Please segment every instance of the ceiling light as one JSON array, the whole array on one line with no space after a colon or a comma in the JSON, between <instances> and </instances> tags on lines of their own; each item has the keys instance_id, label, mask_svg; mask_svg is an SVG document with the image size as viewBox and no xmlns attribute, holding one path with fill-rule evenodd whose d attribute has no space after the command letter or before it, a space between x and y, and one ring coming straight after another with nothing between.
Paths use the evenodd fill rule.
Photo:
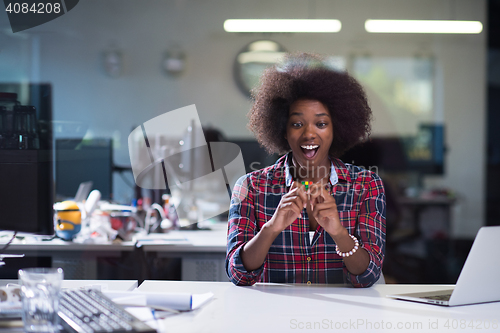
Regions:
<instances>
[{"instance_id":1,"label":"ceiling light","mask_svg":"<svg viewBox=\"0 0 500 333\"><path fill-rule=\"evenodd\" d=\"M333 19L328 20L314 19L229 19L224 22L224 30L227 32L252 32L297 33L333 33L341 31L341 21Z\"/></svg>"},{"instance_id":2,"label":"ceiling light","mask_svg":"<svg viewBox=\"0 0 500 333\"><path fill-rule=\"evenodd\" d=\"M452 34L478 34L482 31L483 27L481 22L477 21L432 20L372 20L370 19L365 21L365 28L367 32L374 33L429 33Z\"/></svg>"}]
</instances>

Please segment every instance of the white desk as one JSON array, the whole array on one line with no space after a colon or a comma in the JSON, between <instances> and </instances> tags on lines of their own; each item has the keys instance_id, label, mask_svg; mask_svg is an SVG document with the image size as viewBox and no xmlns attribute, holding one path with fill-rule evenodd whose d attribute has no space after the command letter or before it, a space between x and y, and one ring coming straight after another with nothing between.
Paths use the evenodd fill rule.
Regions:
<instances>
[{"instance_id":1,"label":"white desk","mask_svg":"<svg viewBox=\"0 0 500 333\"><path fill-rule=\"evenodd\" d=\"M141 242L140 249L148 255L159 258L182 258L182 264L181 279L188 281L228 281L224 268L226 252L227 232L227 223L218 223L211 226L212 230L178 230L163 234L153 234L150 241ZM94 279L98 278L97 266L98 258L119 258L125 255L130 256L136 255L137 270L143 269L139 264L143 257L137 255L136 243L132 241L115 244L111 243L105 244L82 244L70 242L65 242L57 239L52 241L39 241L27 243L13 242L5 252L12 253L24 254L28 257L50 257L52 261L52 267L60 267L64 269L66 279ZM12 259L6 259L6 265ZM125 275L120 278L127 278ZM8 237L3 240L8 241Z\"/></svg>"},{"instance_id":2,"label":"white desk","mask_svg":"<svg viewBox=\"0 0 500 333\"><path fill-rule=\"evenodd\" d=\"M138 287L141 291L202 293L211 291L215 294L214 299L199 310L170 317L161 322L164 332L291 332L319 331L364 332L475 332L482 326L481 332L500 332L500 302L454 307L445 307L394 300L384 297L388 294L448 289L451 285L376 285L372 288L358 289L336 286L323 286L260 284L250 287L237 287L230 283L212 282L145 281ZM491 328L496 323L497 329ZM478 329L470 328L471 324ZM465 325L462 330L459 325ZM484 329L488 324L490 329Z\"/></svg>"},{"instance_id":3,"label":"white desk","mask_svg":"<svg viewBox=\"0 0 500 333\"><path fill-rule=\"evenodd\" d=\"M52 260L52 267L62 267L65 273L65 278L70 279L93 279L97 278L97 261L99 257L115 257L119 258L123 252L131 252L135 250L135 244L131 242L124 242L120 244L114 244L110 242L107 244L84 244L69 242L65 242L59 239L51 241L39 241L27 243L17 242L13 242L4 253L23 254L27 257L50 257ZM5 259L7 266L10 260L16 259Z\"/></svg>"}]
</instances>

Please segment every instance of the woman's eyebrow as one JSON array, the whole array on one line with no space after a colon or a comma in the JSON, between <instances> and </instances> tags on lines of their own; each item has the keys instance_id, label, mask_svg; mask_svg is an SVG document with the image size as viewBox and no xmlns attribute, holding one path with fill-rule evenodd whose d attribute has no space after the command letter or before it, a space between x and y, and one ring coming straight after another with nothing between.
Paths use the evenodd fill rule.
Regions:
<instances>
[{"instance_id":1,"label":"woman's eyebrow","mask_svg":"<svg viewBox=\"0 0 500 333\"><path fill-rule=\"evenodd\" d=\"M302 116L303 114L304 113L297 112L293 112L289 115L292 116ZM315 114L316 117L326 116L330 117L331 116L327 113L321 113L319 114Z\"/></svg>"},{"instance_id":2,"label":"woman's eyebrow","mask_svg":"<svg viewBox=\"0 0 500 333\"><path fill-rule=\"evenodd\" d=\"M314 115L317 117L326 116L330 117L331 116L327 113L322 113Z\"/></svg>"}]
</instances>

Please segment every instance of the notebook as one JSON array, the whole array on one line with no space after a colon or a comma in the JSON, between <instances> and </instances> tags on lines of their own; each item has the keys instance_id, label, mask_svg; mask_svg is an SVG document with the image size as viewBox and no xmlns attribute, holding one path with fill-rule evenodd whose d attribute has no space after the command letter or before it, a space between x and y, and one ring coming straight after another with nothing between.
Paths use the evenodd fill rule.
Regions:
<instances>
[{"instance_id":1,"label":"notebook","mask_svg":"<svg viewBox=\"0 0 500 333\"><path fill-rule=\"evenodd\" d=\"M93 183L92 181L86 181L88 182L84 182L80 183L80 184L74 199L75 202L82 202L87 198L89 194L92 189Z\"/></svg>"},{"instance_id":2,"label":"notebook","mask_svg":"<svg viewBox=\"0 0 500 333\"><path fill-rule=\"evenodd\" d=\"M482 227L477 234L471 249L454 288L449 290L392 295L386 295L389 297L401 300L405 300L447 306L452 306L491 302L500 301L500 288L498 288L498 278L500 275L500 258L496 244L500 238L500 226L490 226L488 227Z\"/></svg>"}]
</instances>

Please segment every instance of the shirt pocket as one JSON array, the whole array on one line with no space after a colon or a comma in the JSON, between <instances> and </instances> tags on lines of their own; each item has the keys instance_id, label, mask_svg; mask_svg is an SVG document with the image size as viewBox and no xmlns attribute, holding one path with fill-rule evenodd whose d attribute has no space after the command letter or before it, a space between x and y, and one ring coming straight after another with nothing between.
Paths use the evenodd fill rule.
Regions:
<instances>
[{"instance_id":1,"label":"shirt pocket","mask_svg":"<svg viewBox=\"0 0 500 333\"><path fill-rule=\"evenodd\" d=\"M353 234L357 223L358 211L356 210L344 210L339 212L338 211L341 224L348 230L349 234Z\"/></svg>"}]
</instances>

